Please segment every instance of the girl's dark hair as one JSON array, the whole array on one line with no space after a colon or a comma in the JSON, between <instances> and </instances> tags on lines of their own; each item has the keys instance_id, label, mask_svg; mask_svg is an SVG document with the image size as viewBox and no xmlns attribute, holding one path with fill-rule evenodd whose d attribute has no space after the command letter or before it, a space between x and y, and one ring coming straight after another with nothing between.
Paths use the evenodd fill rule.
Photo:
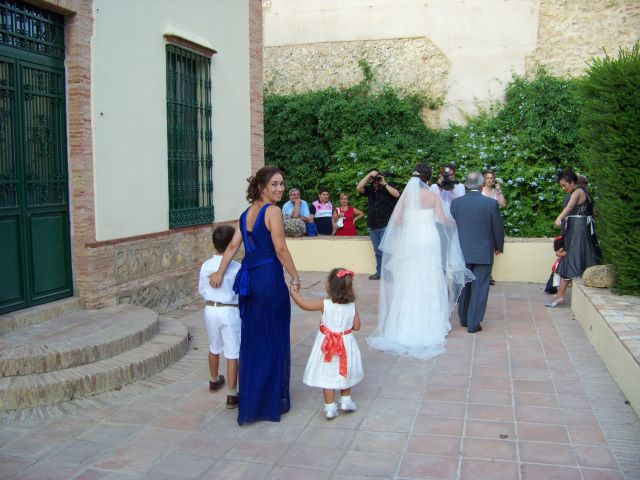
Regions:
<instances>
[{"instance_id":1,"label":"girl's dark hair","mask_svg":"<svg viewBox=\"0 0 640 480\"><path fill-rule=\"evenodd\" d=\"M577 183L577 176L575 172L571 169L566 169L562 171L560 171L557 175L556 180L558 183L562 180L564 180L568 183Z\"/></svg>"},{"instance_id":2,"label":"girl's dark hair","mask_svg":"<svg viewBox=\"0 0 640 480\"><path fill-rule=\"evenodd\" d=\"M355 301L355 296L353 288L353 276L350 274L345 275L340 278L337 277L338 272L345 269L340 267L332 269L328 277L328 293L333 303L340 304L347 304Z\"/></svg>"},{"instance_id":3,"label":"girl's dark hair","mask_svg":"<svg viewBox=\"0 0 640 480\"><path fill-rule=\"evenodd\" d=\"M261 192L275 174L282 174L282 172L277 166L264 166L258 170L255 174L247 179L249 184L247 189L246 198L249 203L253 203L259 200L261 196Z\"/></svg>"},{"instance_id":4,"label":"girl's dark hair","mask_svg":"<svg viewBox=\"0 0 640 480\"><path fill-rule=\"evenodd\" d=\"M413 171L418 173L418 175L412 174L412 176L417 176L422 182L427 183L431 180L432 174L432 169L428 164L424 162L420 162L415 165Z\"/></svg>"},{"instance_id":5,"label":"girl's dark hair","mask_svg":"<svg viewBox=\"0 0 640 480\"><path fill-rule=\"evenodd\" d=\"M484 176L488 175L486 174L492 174L495 178L495 172L492 170L486 170L483 175Z\"/></svg>"},{"instance_id":6,"label":"girl's dark hair","mask_svg":"<svg viewBox=\"0 0 640 480\"><path fill-rule=\"evenodd\" d=\"M324 187L319 187L318 191L318 195L319 195L325 192L329 193L329 192L328 188Z\"/></svg>"}]
</instances>

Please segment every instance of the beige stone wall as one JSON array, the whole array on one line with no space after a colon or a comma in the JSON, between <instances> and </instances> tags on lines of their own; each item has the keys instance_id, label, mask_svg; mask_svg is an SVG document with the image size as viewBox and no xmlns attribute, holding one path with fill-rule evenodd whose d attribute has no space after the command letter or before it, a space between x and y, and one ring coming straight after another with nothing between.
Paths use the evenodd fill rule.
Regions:
<instances>
[{"instance_id":1,"label":"beige stone wall","mask_svg":"<svg viewBox=\"0 0 640 480\"><path fill-rule=\"evenodd\" d=\"M620 47L631 48L640 38L640 0L540 0L540 16L538 36L538 46L531 57L527 59L527 70L531 71L540 65L545 65L553 74L578 76L583 73L587 62L594 57L602 57L605 50L610 56L616 56Z\"/></svg>"},{"instance_id":2,"label":"beige stone wall","mask_svg":"<svg viewBox=\"0 0 640 480\"><path fill-rule=\"evenodd\" d=\"M313 0L292 4L282 0L264 1L265 29L264 70L266 91L276 93L302 92L331 86L344 87L354 85L363 78L357 61L364 58L374 69L377 82L392 85L408 92L420 92L435 100L444 98L444 104L435 111L425 110L428 124L445 126L449 120L463 121L465 115L502 98L503 92L513 73L524 74L532 72L542 64L559 75L580 75L592 58L603 55L603 48L611 55L615 55L620 47L631 47L640 39L640 0L434 0L430 2L408 1L397 3L386 0L371 3L363 0Z\"/></svg>"}]
</instances>

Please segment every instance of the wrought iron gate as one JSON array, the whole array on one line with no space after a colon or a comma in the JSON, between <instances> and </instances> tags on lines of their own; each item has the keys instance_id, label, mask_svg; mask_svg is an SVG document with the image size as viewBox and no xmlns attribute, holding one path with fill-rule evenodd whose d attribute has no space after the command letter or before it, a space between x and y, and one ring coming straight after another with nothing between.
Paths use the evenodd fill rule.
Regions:
<instances>
[{"instance_id":1,"label":"wrought iron gate","mask_svg":"<svg viewBox=\"0 0 640 480\"><path fill-rule=\"evenodd\" d=\"M64 53L63 16L11 0L0 0L0 313L6 312L72 295L66 146L64 76L63 61Z\"/></svg>"}]
</instances>

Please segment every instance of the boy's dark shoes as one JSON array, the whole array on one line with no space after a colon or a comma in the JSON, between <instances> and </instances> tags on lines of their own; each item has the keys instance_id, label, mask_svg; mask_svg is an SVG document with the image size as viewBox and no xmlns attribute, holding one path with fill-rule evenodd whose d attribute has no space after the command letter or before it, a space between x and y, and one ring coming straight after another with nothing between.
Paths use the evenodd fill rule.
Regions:
<instances>
[{"instance_id":1,"label":"boy's dark shoes","mask_svg":"<svg viewBox=\"0 0 640 480\"><path fill-rule=\"evenodd\" d=\"M220 375L218 380L214 382L210 381L209 384L209 390L212 391L216 391L220 389L224 384L225 383L225 379L223 375Z\"/></svg>"},{"instance_id":2,"label":"boy's dark shoes","mask_svg":"<svg viewBox=\"0 0 640 480\"><path fill-rule=\"evenodd\" d=\"M234 409L238 407L238 405L239 397L237 396L227 395L226 408L229 409Z\"/></svg>"}]
</instances>

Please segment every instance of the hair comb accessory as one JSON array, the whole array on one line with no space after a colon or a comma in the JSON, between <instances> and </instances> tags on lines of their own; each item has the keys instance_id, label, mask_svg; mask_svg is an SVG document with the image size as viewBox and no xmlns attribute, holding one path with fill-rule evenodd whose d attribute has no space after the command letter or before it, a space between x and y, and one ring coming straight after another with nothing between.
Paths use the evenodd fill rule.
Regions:
<instances>
[{"instance_id":1,"label":"hair comb accessory","mask_svg":"<svg viewBox=\"0 0 640 480\"><path fill-rule=\"evenodd\" d=\"M419 177L422 175L417 171L413 171L411 174L412 177Z\"/></svg>"},{"instance_id":2,"label":"hair comb accessory","mask_svg":"<svg viewBox=\"0 0 640 480\"><path fill-rule=\"evenodd\" d=\"M342 278L348 275L353 276L354 276L354 272L350 270L345 269L341 269L336 273L336 277L338 278Z\"/></svg>"}]
</instances>

